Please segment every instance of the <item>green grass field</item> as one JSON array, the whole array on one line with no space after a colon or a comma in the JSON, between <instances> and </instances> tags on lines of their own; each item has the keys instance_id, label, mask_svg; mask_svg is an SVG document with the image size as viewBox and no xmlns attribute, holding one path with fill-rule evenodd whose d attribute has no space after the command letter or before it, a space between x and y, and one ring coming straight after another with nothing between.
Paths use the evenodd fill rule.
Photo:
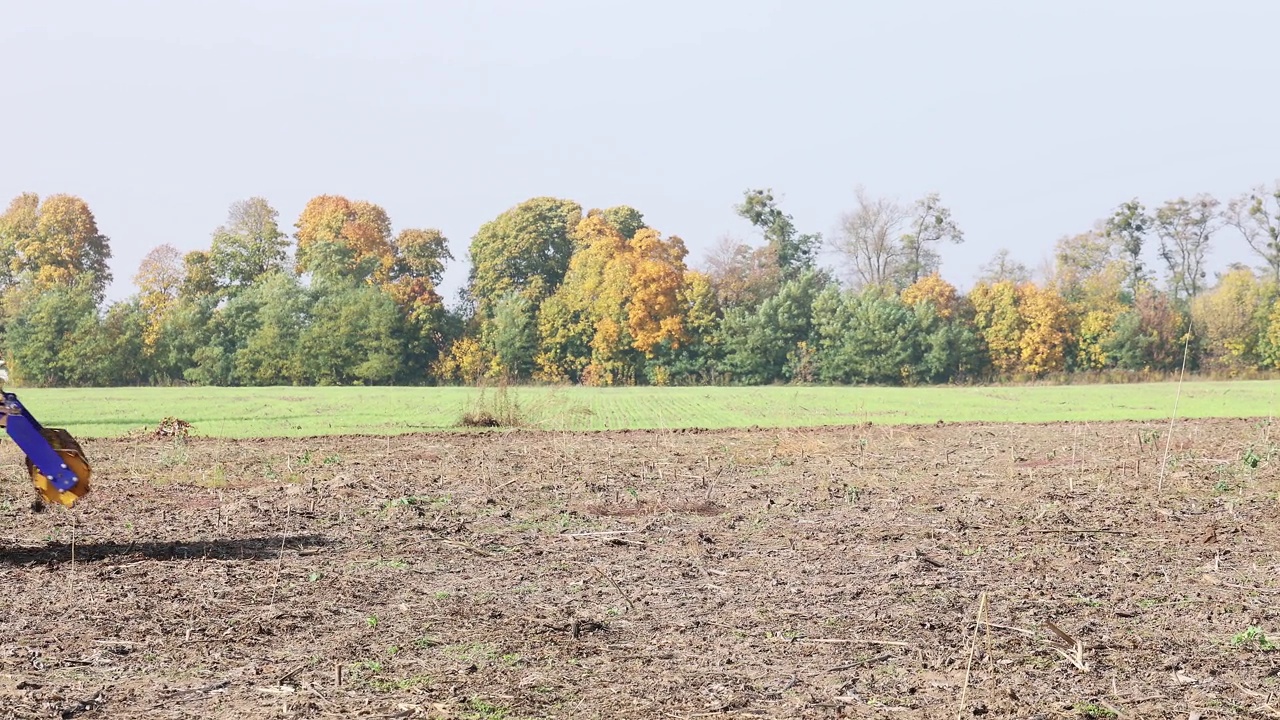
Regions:
<instances>
[{"instance_id":1,"label":"green grass field","mask_svg":"<svg viewBox=\"0 0 1280 720\"><path fill-rule=\"evenodd\" d=\"M517 404L530 427L554 430L585 430L645 428L795 427L853 423L902 424L969 421L1018 422L1168 419L1174 408L1176 383L1118 385L882 388L769 386L741 388L709 387L650 388L512 387L506 397ZM19 396L43 424L67 428L80 437L111 437L154 426L170 415L192 423L194 435L224 437L291 437L340 434L392 434L457 428L464 411L492 405L499 391L456 388L277 387L273 388L178 388L18 389ZM1178 403L1177 417L1271 417L1280 393L1280 381L1185 382Z\"/></svg>"}]
</instances>

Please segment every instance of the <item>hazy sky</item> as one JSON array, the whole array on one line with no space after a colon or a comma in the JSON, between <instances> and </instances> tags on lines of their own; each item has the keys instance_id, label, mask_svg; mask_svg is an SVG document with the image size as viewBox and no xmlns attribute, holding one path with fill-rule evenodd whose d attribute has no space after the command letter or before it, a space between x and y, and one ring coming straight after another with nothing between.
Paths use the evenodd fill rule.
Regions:
<instances>
[{"instance_id":1,"label":"hazy sky","mask_svg":"<svg viewBox=\"0 0 1280 720\"><path fill-rule=\"evenodd\" d=\"M184 250L206 247L231 202L258 194L270 199L289 233L308 197L329 192L380 203L397 227L440 227L456 255L444 287L450 303L465 274L466 245L478 226L519 201L541 194L572 198L587 208L632 204L659 230L685 238L695 266L722 235L755 238L731 209L748 187L773 187L801 229L831 234L858 186L906 201L937 190L967 233L965 245L945 250L943 275L967 288L978 266L1004 245L1034 268L1062 235L1086 230L1115 205L1136 195L1150 205L1201 191L1224 198L1280 177L1275 32L1280 25L1280 3L1189 0L1027 1L586 0L326 1L317 0L0 2L0 67L5 68L0 203L23 191L76 193L87 200L114 248L112 299L126 296L143 253L166 241ZM1248 259L1243 242L1227 231L1217 239L1216 263Z\"/></svg>"}]
</instances>

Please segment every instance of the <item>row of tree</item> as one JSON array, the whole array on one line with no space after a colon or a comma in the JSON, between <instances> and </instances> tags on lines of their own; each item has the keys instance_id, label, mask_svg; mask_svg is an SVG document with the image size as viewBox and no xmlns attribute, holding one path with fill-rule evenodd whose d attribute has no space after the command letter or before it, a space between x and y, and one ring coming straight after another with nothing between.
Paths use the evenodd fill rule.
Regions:
<instances>
[{"instance_id":1,"label":"row of tree","mask_svg":"<svg viewBox=\"0 0 1280 720\"><path fill-rule=\"evenodd\" d=\"M1003 250L986 265L976 286L964 295L940 276L940 245L965 241L962 229L935 193L905 205L861 191L831 238L800 231L769 190L749 190L734 210L760 232L763 243L721 241L701 270L689 267L684 241L648 225L640 212L627 206L587 210L571 200L539 196L514 206L480 227L470 241L468 281L457 304L448 308L436 289L452 256L438 229L394 229L386 210L373 203L326 194L309 200L289 236L281 227L277 211L262 197L235 202L207 248L184 253L167 244L150 251L133 278L138 292L123 301L104 303L111 246L84 200L70 195L20 195L0 217L0 329L11 377L26 385L113 385L187 383L214 385L479 383L498 378L597 385L803 382L899 384L1030 378L1075 371L1170 371L1187 362L1189 369L1280 369L1280 188L1256 188L1223 204L1208 195L1174 199L1150 211L1137 201L1125 202L1087 232L1060 239L1038 282ZM1236 264L1210 282L1205 267L1214 238L1228 228L1241 235L1260 261L1258 270ZM1161 278L1144 264L1149 240L1155 239ZM840 268L819 267L817 257L824 247L840 259Z\"/></svg>"}]
</instances>

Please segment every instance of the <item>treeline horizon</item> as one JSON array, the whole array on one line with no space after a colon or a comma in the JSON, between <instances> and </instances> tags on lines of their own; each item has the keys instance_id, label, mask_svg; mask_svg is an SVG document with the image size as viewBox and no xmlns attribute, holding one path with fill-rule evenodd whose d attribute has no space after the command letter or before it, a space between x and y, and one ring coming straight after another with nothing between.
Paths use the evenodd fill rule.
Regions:
<instances>
[{"instance_id":1,"label":"treeline horizon","mask_svg":"<svg viewBox=\"0 0 1280 720\"><path fill-rule=\"evenodd\" d=\"M149 250L133 278L137 291L123 300L106 302L111 247L86 201L74 195L21 193L0 216L0 331L10 380L25 386L68 387L193 384L210 386L567 383L601 386L806 383L904 385L1160 375L1177 371L1247 376L1280 370L1280 187L1258 186L1224 201L1207 194L1172 199L1152 208L1130 199L1106 210L1090 228L1059 239L1040 280L1001 249L982 268L976 284L964 294L942 276L940 246L965 242L964 232L936 192L906 204L861 190L830 236L800 230L768 189L748 189L733 209L759 233L757 242L720 241L701 268L690 267L683 239L649 226L640 211L627 205L588 210L569 198L535 197L509 208L481 226L469 240L469 275L456 303L446 304L437 289L451 256L446 237L435 228L395 228L387 212L375 203L328 194L311 198L287 234L272 204L260 196L236 201L206 249L183 252L168 243ZM1209 278L1206 262L1223 238L1244 238L1251 254ZM832 268L816 262L824 248L838 259Z\"/></svg>"}]
</instances>

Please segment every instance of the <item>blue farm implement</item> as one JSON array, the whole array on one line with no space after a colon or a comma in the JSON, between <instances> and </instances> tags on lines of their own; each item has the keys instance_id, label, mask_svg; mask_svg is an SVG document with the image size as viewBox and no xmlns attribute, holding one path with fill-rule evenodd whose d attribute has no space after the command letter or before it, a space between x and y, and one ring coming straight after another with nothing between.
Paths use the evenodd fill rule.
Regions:
<instances>
[{"instance_id":1,"label":"blue farm implement","mask_svg":"<svg viewBox=\"0 0 1280 720\"><path fill-rule=\"evenodd\" d=\"M43 427L13 392L3 392L0 407L0 421L9 436L26 455L26 465L34 486L45 501L70 507L89 491L90 466L79 443L64 429Z\"/></svg>"}]
</instances>

